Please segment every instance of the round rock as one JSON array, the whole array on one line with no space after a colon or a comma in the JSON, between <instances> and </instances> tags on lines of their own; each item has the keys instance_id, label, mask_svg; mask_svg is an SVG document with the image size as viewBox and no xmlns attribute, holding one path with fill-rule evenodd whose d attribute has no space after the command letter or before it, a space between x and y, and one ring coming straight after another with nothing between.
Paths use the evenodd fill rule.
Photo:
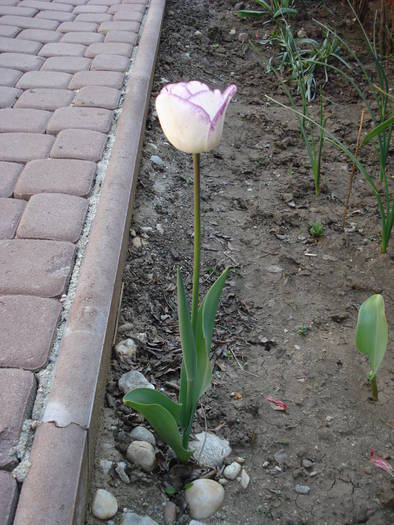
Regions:
<instances>
[{"instance_id":1,"label":"round rock","mask_svg":"<svg viewBox=\"0 0 394 525\"><path fill-rule=\"evenodd\" d=\"M131 512L126 512L122 517L120 524L121 525L158 525L156 521L152 520L149 516L141 516L135 513Z\"/></svg>"},{"instance_id":2,"label":"round rock","mask_svg":"<svg viewBox=\"0 0 394 525\"><path fill-rule=\"evenodd\" d=\"M197 519L204 519L213 516L223 503L225 493L223 487L215 481L208 479L198 479L193 482L192 486L185 491L185 498L190 510L191 517Z\"/></svg>"},{"instance_id":3,"label":"round rock","mask_svg":"<svg viewBox=\"0 0 394 525\"><path fill-rule=\"evenodd\" d=\"M116 514L118 510L118 506L116 498L109 492L103 489L98 489L95 495L92 506L92 511L94 516L99 519L103 520L107 520L111 518Z\"/></svg>"},{"instance_id":4,"label":"round rock","mask_svg":"<svg viewBox=\"0 0 394 525\"><path fill-rule=\"evenodd\" d=\"M122 375L119 380L118 385L122 392L127 393L137 388L147 388L154 389L154 387L144 376L144 375L137 371L133 370Z\"/></svg>"},{"instance_id":5,"label":"round rock","mask_svg":"<svg viewBox=\"0 0 394 525\"><path fill-rule=\"evenodd\" d=\"M214 468L222 465L224 458L231 454L231 449L227 440L220 438L214 434L207 432L202 432L196 435L196 440L190 443L189 448L193 453L193 456L198 463L202 465Z\"/></svg>"},{"instance_id":6,"label":"round rock","mask_svg":"<svg viewBox=\"0 0 394 525\"><path fill-rule=\"evenodd\" d=\"M238 462L233 462L225 468L223 473L225 477L226 478L230 480L234 480L239 474L241 470L241 466Z\"/></svg>"},{"instance_id":7,"label":"round rock","mask_svg":"<svg viewBox=\"0 0 394 525\"><path fill-rule=\"evenodd\" d=\"M134 340L130 338L129 338L119 342L115 347L115 352L118 358L123 359L128 358L128 359L132 358L136 355L137 351L137 346Z\"/></svg>"},{"instance_id":8,"label":"round rock","mask_svg":"<svg viewBox=\"0 0 394 525\"><path fill-rule=\"evenodd\" d=\"M144 441L149 443L153 446L157 445L156 444L155 436L149 430L142 426L136 426L132 431L130 435L133 441Z\"/></svg>"},{"instance_id":9,"label":"round rock","mask_svg":"<svg viewBox=\"0 0 394 525\"><path fill-rule=\"evenodd\" d=\"M127 450L127 458L136 465L140 467L145 471L148 472L152 471L155 465L155 452L153 447L150 443L143 441L133 441L129 446Z\"/></svg>"}]
</instances>

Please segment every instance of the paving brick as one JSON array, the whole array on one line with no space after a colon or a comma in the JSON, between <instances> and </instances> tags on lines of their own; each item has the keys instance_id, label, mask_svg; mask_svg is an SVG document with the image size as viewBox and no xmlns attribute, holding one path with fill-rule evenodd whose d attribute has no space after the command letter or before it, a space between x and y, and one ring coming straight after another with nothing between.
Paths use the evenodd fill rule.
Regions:
<instances>
[{"instance_id":1,"label":"paving brick","mask_svg":"<svg viewBox=\"0 0 394 525\"><path fill-rule=\"evenodd\" d=\"M75 6L78 6L86 4L87 0L62 0L61 3L64 4Z\"/></svg>"},{"instance_id":2,"label":"paving brick","mask_svg":"<svg viewBox=\"0 0 394 525\"><path fill-rule=\"evenodd\" d=\"M89 195L92 185L96 170L96 163L82 160L48 159L44 160L36 160L28 162L20 175L16 185L14 195L19 198L28 199L33 195L39 193L61 193L85 197ZM0 186L2 171L0 162Z\"/></svg>"},{"instance_id":3,"label":"paving brick","mask_svg":"<svg viewBox=\"0 0 394 525\"><path fill-rule=\"evenodd\" d=\"M12 15L29 16L33 16L37 13L37 9L30 8L26 7L12 6L8 6L0 5L0 15Z\"/></svg>"},{"instance_id":4,"label":"paving brick","mask_svg":"<svg viewBox=\"0 0 394 525\"><path fill-rule=\"evenodd\" d=\"M108 31L106 34L105 38L105 42L115 42L128 43L132 45L136 45L138 40L138 34L136 33L125 31Z\"/></svg>"},{"instance_id":5,"label":"paving brick","mask_svg":"<svg viewBox=\"0 0 394 525\"><path fill-rule=\"evenodd\" d=\"M71 56L83 56L85 52L86 47L80 44L76 44L59 42L57 43L49 43L43 46L39 53L40 56L50 57Z\"/></svg>"},{"instance_id":6,"label":"paving brick","mask_svg":"<svg viewBox=\"0 0 394 525\"><path fill-rule=\"evenodd\" d=\"M70 21L74 20L75 16L73 13L69 13L56 11L40 11L40 13L35 17L39 19L54 20L60 22L58 23L63 22Z\"/></svg>"},{"instance_id":7,"label":"paving brick","mask_svg":"<svg viewBox=\"0 0 394 525\"><path fill-rule=\"evenodd\" d=\"M0 25L0 35L2 36L9 37L13 37L17 35L20 31L20 28L18 27L8 25Z\"/></svg>"},{"instance_id":8,"label":"paving brick","mask_svg":"<svg viewBox=\"0 0 394 525\"><path fill-rule=\"evenodd\" d=\"M17 231L17 238L43 239L64 241L77 242L81 233L88 206L88 201L80 197L58 193L40 193L32 196L27 205ZM17 202L17 199L8 199Z\"/></svg>"},{"instance_id":9,"label":"paving brick","mask_svg":"<svg viewBox=\"0 0 394 525\"><path fill-rule=\"evenodd\" d=\"M111 71L115 71L124 72L129 68L130 60L128 57L123 56L102 54L96 56L93 61L91 66L91 70Z\"/></svg>"},{"instance_id":10,"label":"paving brick","mask_svg":"<svg viewBox=\"0 0 394 525\"><path fill-rule=\"evenodd\" d=\"M113 18L114 21L132 21L140 23L143 17L143 13L141 12L136 11L132 10L122 10L117 12L116 12Z\"/></svg>"},{"instance_id":11,"label":"paving brick","mask_svg":"<svg viewBox=\"0 0 394 525\"><path fill-rule=\"evenodd\" d=\"M19 175L22 170L23 166L19 164L8 162L4 162L0 161L0 197L10 197L14 190Z\"/></svg>"},{"instance_id":12,"label":"paving brick","mask_svg":"<svg viewBox=\"0 0 394 525\"><path fill-rule=\"evenodd\" d=\"M107 136L99 132L95 131L76 129L68 129L60 132L57 137L51 151L51 157L55 158L74 159L97 161L101 159L107 139Z\"/></svg>"},{"instance_id":13,"label":"paving brick","mask_svg":"<svg viewBox=\"0 0 394 525\"><path fill-rule=\"evenodd\" d=\"M116 109L119 103L121 92L118 90L112 88L104 87L88 86L81 89L78 93L74 101L74 106L95 107L99 107L109 109Z\"/></svg>"},{"instance_id":14,"label":"paving brick","mask_svg":"<svg viewBox=\"0 0 394 525\"><path fill-rule=\"evenodd\" d=\"M87 57L94 57L99 54L114 55L121 55L126 57L130 57L132 53L132 46L128 44L122 43L94 43L89 46L86 50L85 55Z\"/></svg>"},{"instance_id":15,"label":"paving brick","mask_svg":"<svg viewBox=\"0 0 394 525\"><path fill-rule=\"evenodd\" d=\"M5 86L14 87L19 78L24 74L20 71L14 69L2 68L0 71L0 85Z\"/></svg>"},{"instance_id":16,"label":"paving brick","mask_svg":"<svg viewBox=\"0 0 394 525\"><path fill-rule=\"evenodd\" d=\"M34 376L31 372L27 371L10 368L0 369L0 399L5 400L2 404L2 409L0 412L0 468L7 469L13 468L16 464L16 459L11 453L11 448L17 445L24 419L29 416L34 398L36 386L36 382ZM3 241L6 242L16 242L14 241Z\"/></svg>"},{"instance_id":17,"label":"paving brick","mask_svg":"<svg viewBox=\"0 0 394 525\"><path fill-rule=\"evenodd\" d=\"M47 157L54 141L54 137L53 136L34 133L0 133L0 161L19 162L27 162L35 159ZM21 148L21 144L23 144L23 148Z\"/></svg>"},{"instance_id":18,"label":"paving brick","mask_svg":"<svg viewBox=\"0 0 394 525\"><path fill-rule=\"evenodd\" d=\"M101 23L105 21L109 21L113 19L111 14L99 13L83 13L76 16L75 21L80 22L88 22Z\"/></svg>"},{"instance_id":19,"label":"paving brick","mask_svg":"<svg viewBox=\"0 0 394 525\"><path fill-rule=\"evenodd\" d=\"M138 33L140 25L140 22L126 21L108 21L102 23L99 27L98 31L101 32L106 33L109 31L129 31Z\"/></svg>"},{"instance_id":20,"label":"paving brick","mask_svg":"<svg viewBox=\"0 0 394 525\"><path fill-rule=\"evenodd\" d=\"M0 52L12 52L19 53L36 54L40 49L42 45L41 43L33 41L19 39L4 37L0 37Z\"/></svg>"},{"instance_id":21,"label":"paving brick","mask_svg":"<svg viewBox=\"0 0 394 525\"><path fill-rule=\"evenodd\" d=\"M45 131L48 122L51 116L51 112L34 109L10 108L0 109L0 133L9 132L41 133Z\"/></svg>"},{"instance_id":22,"label":"paving brick","mask_svg":"<svg viewBox=\"0 0 394 525\"><path fill-rule=\"evenodd\" d=\"M91 13L105 13L109 10L107 6L91 5L82 5L74 8L73 12L74 14Z\"/></svg>"},{"instance_id":23,"label":"paving brick","mask_svg":"<svg viewBox=\"0 0 394 525\"><path fill-rule=\"evenodd\" d=\"M21 53L2 53L0 56L0 68L4 67L5 68L16 69L21 71L25 71L39 70L44 60L42 57L38 57L33 55Z\"/></svg>"},{"instance_id":24,"label":"paving brick","mask_svg":"<svg viewBox=\"0 0 394 525\"><path fill-rule=\"evenodd\" d=\"M123 74L118 72L87 71L82 71L75 74L72 79L69 85L69 89L79 89L85 86L102 86L111 87L117 89L121 88L123 81Z\"/></svg>"},{"instance_id":25,"label":"paving brick","mask_svg":"<svg viewBox=\"0 0 394 525\"><path fill-rule=\"evenodd\" d=\"M19 6L23 6L32 7L41 10L50 10L64 12L69 12L73 10L72 6L64 4L65 3L47 1L33 0L24 0L19 3Z\"/></svg>"},{"instance_id":26,"label":"paving brick","mask_svg":"<svg viewBox=\"0 0 394 525\"><path fill-rule=\"evenodd\" d=\"M15 88L3 86L0 86L0 108L9 108L13 106L15 102L22 92L21 90ZM1 71L0 69L0 73L1 75ZM0 125L1 127L1 122Z\"/></svg>"},{"instance_id":27,"label":"paving brick","mask_svg":"<svg viewBox=\"0 0 394 525\"><path fill-rule=\"evenodd\" d=\"M16 6L19 2L19 0L0 0L0 4L3 5Z\"/></svg>"},{"instance_id":28,"label":"paving brick","mask_svg":"<svg viewBox=\"0 0 394 525\"><path fill-rule=\"evenodd\" d=\"M16 104L16 108L29 108L53 111L58 108L66 106L72 103L75 95L72 90L56 89L36 88L38 89L30 89L25 91L19 98Z\"/></svg>"},{"instance_id":29,"label":"paving brick","mask_svg":"<svg viewBox=\"0 0 394 525\"><path fill-rule=\"evenodd\" d=\"M97 108L69 107L66 107L55 110L47 125L47 133L55 134L63 130L72 128L77 129L85 129L103 132L104 133L108 132L111 126L113 113L107 109Z\"/></svg>"},{"instance_id":30,"label":"paving brick","mask_svg":"<svg viewBox=\"0 0 394 525\"><path fill-rule=\"evenodd\" d=\"M82 22L76 22L72 21L74 22L65 22L60 25L57 30L63 33L74 32L93 32L97 30L98 24L94 23Z\"/></svg>"},{"instance_id":31,"label":"paving brick","mask_svg":"<svg viewBox=\"0 0 394 525\"><path fill-rule=\"evenodd\" d=\"M48 70L64 72L71 73L75 73L82 70L86 70L90 69L91 59L86 58L82 57L51 57L53 58L48 58L42 67L42 70Z\"/></svg>"},{"instance_id":32,"label":"paving brick","mask_svg":"<svg viewBox=\"0 0 394 525\"><path fill-rule=\"evenodd\" d=\"M147 1L145 0L122 0L122 5L130 5L128 4L135 5L141 5L145 7L146 7L147 3Z\"/></svg>"},{"instance_id":33,"label":"paving brick","mask_svg":"<svg viewBox=\"0 0 394 525\"><path fill-rule=\"evenodd\" d=\"M0 471L0 525L8 525L12 523L15 511L18 495L17 483L10 472Z\"/></svg>"},{"instance_id":34,"label":"paving brick","mask_svg":"<svg viewBox=\"0 0 394 525\"><path fill-rule=\"evenodd\" d=\"M88 0L87 4L90 5L104 5L109 6L116 5L121 3L121 0Z\"/></svg>"},{"instance_id":35,"label":"paving brick","mask_svg":"<svg viewBox=\"0 0 394 525\"><path fill-rule=\"evenodd\" d=\"M0 18L0 24L15 26L24 29L32 28L35 29L54 30L58 27L59 23L56 21L41 19L26 17L17 16L11 15L6 15L1 17Z\"/></svg>"},{"instance_id":36,"label":"paving brick","mask_svg":"<svg viewBox=\"0 0 394 525\"><path fill-rule=\"evenodd\" d=\"M62 89L67 88L73 75L61 72L43 71L30 71L32 72L25 73L17 83L16 87L23 89L44 88L58 88Z\"/></svg>"},{"instance_id":37,"label":"paving brick","mask_svg":"<svg viewBox=\"0 0 394 525\"><path fill-rule=\"evenodd\" d=\"M108 9L108 13L114 14L120 12L128 12L141 13L143 14L145 12L146 8L145 2L144 2L140 4L124 4L124 3L116 5L110 6Z\"/></svg>"},{"instance_id":38,"label":"paving brick","mask_svg":"<svg viewBox=\"0 0 394 525\"><path fill-rule=\"evenodd\" d=\"M61 304L56 300L31 296L15 295L2 295L0 299L0 367L19 368L34 371L44 367L47 363L61 310Z\"/></svg>"},{"instance_id":39,"label":"paving brick","mask_svg":"<svg viewBox=\"0 0 394 525\"><path fill-rule=\"evenodd\" d=\"M89 45L96 42L102 42L104 39L104 35L101 33L79 32L70 32L72 33L67 33L62 37L61 41L69 43L77 43L82 44Z\"/></svg>"},{"instance_id":40,"label":"paving brick","mask_svg":"<svg viewBox=\"0 0 394 525\"><path fill-rule=\"evenodd\" d=\"M0 240L0 294L7 295L31 295L50 298L58 297L64 293L66 288L73 264L75 247L72 243L56 241L22 239Z\"/></svg>"},{"instance_id":41,"label":"paving brick","mask_svg":"<svg viewBox=\"0 0 394 525\"><path fill-rule=\"evenodd\" d=\"M24 201L16 199L10 198L0 198L0 239L12 239L15 235L16 230L18 226L20 219L26 204ZM0 346L0 364L1 362L1 344Z\"/></svg>"},{"instance_id":42,"label":"paving brick","mask_svg":"<svg viewBox=\"0 0 394 525\"><path fill-rule=\"evenodd\" d=\"M22 39L26 39L36 41L43 43L48 43L55 42L59 41L62 35L55 31L35 29L27 29L22 31L18 34L18 38Z\"/></svg>"}]
</instances>

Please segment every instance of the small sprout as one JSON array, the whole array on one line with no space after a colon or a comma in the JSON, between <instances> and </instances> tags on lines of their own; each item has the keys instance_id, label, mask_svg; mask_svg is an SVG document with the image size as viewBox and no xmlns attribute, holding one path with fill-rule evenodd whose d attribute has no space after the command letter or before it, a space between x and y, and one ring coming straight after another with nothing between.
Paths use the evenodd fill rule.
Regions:
<instances>
[{"instance_id":1,"label":"small sprout","mask_svg":"<svg viewBox=\"0 0 394 525\"><path fill-rule=\"evenodd\" d=\"M359 311L356 329L355 342L357 349L368 357L370 365L370 370L368 374L368 379L371 384L372 396L374 401L378 401L378 389L376 379L376 375L386 351L388 340L388 328L385 313L385 309L383 297L379 294L374 294L361 304Z\"/></svg>"},{"instance_id":2,"label":"small sprout","mask_svg":"<svg viewBox=\"0 0 394 525\"><path fill-rule=\"evenodd\" d=\"M323 226L319 220L312 220L308 222L310 227L309 230L310 235L315 238L318 238L322 236L324 227Z\"/></svg>"},{"instance_id":3,"label":"small sprout","mask_svg":"<svg viewBox=\"0 0 394 525\"><path fill-rule=\"evenodd\" d=\"M299 327L298 326L297 332L296 330L297 335L304 336L306 336L308 333L310 329L307 325L303 324Z\"/></svg>"},{"instance_id":4,"label":"small sprout","mask_svg":"<svg viewBox=\"0 0 394 525\"><path fill-rule=\"evenodd\" d=\"M176 488L170 485L166 485L165 490L165 491L168 496L172 496L176 494L177 492Z\"/></svg>"}]
</instances>

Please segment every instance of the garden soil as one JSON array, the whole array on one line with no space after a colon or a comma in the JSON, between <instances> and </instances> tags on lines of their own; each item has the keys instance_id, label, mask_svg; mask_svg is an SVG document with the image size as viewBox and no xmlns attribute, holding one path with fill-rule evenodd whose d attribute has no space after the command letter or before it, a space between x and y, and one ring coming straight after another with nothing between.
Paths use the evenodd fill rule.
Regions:
<instances>
[{"instance_id":1,"label":"garden soil","mask_svg":"<svg viewBox=\"0 0 394 525\"><path fill-rule=\"evenodd\" d=\"M154 97L167 82L197 79L221 89L234 82L239 90L228 108L222 143L217 151L202 155L202 289L203 293L228 264L232 268L220 304L212 350L214 369L212 387L202 400L193 429L195 433L206 429L230 441L234 457L241 456L251 481L245 491L236 479L225 486L225 501L219 512L204 523L239 525L340 525L351 524L388 525L394 523L394 480L370 461L370 451L393 463L394 359L392 336L394 332L394 242L385 256L379 255L380 225L375 201L367 183L356 173L345 231L340 228L351 165L346 158L327 145L322 166L322 195L315 197L310 163L293 114L266 99L266 94L283 102L287 101L276 80L265 71L270 49L258 56L248 42L272 32L272 25L240 20L234 13L236 1L169 0L161 39L130 236L117 341L132 337L138 345L133 360L119 360L113 355L99 435L91 496L97 488L105 488L116 496L121 511L124 507L163 524L168 484L178 491L169 498L178 506L177 523L189 523L182 487L187 481L206 475L218 480L222 473L196 467L180 468L166 446L158 440L156 469L150 475L136 470L125 458L132 428L142 422L142 417L123 406L117 382L121 374L133 369L141 371L149 381L173 398L178 392L181 354L177 320L175 278L179 266L191 291L193 236L193 181L191 156L175 150L164 138L154 108ZM353 345L358 308L364 300L377 291L383 294L391 336L388 350L378 375L379 401L373 403L367 378L368 361ZM359 31L344 2L299 2L297 17L293 20L296 30L319 39L320 32L312 17L333 25L350 40L367 67L372 71ZM324 104L329 126L354 151L362 106L353 89L343 80L330 74ZM125 461L130 483L123 483L114 470L106 461ZM375 175L378 167L370 149L360 156ZM310 236L309 221L320 221L324 232L318 239ZM276 410L268 395L287 403L286 411ZM87 524L101 523L88 514ZM120 511L112 522L120 523ZM365 130L372 125L366 117Z\"/></svg>"}]
</instances>

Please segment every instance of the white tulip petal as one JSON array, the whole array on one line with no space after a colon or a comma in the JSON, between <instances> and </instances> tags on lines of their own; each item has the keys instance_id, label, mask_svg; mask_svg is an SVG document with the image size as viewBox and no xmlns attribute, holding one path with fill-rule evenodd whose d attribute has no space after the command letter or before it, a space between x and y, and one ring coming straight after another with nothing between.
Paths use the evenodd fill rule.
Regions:
<instances>
[{"instance_id":1,"label":"white tulip petal","mask_svg":"<svg viewBox=\"0 0 394 525\"><path fill-rule=\"evenodd\" d=\"M191 81L187 83L186 84L187 88L191 94L194 94L203 91L210 91L209 87L205 84L198 81Z\"/></svg>"}]
</instances>

